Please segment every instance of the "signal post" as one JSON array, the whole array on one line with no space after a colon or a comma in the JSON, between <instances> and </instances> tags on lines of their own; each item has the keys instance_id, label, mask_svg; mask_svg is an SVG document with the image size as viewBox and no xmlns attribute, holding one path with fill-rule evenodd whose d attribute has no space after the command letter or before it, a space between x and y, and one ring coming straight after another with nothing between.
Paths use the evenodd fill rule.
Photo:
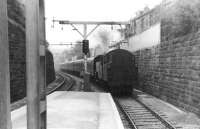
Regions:
<instances>
[{"instance_id":1,"label":"signal post","mask_svg":"<svg viewBox=\"0 0 200 129\"><path fill-rule=\"evenodd\" d=\"M89 73L87 71L87 55L89 51L89 40L84 39L82 43L82 49L84 50L82 50L84 54L84 91L90 91L90 86L88 85L90 85L89 81L90 77Z\"/></svg>"}]
</instances>

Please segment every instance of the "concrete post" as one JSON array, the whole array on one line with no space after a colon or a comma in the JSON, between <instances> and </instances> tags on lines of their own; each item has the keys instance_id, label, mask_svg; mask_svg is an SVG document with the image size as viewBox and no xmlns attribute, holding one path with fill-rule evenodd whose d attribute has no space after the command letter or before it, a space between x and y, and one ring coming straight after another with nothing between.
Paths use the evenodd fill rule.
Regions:
<instances>
[{"instance_id":1,"label":"concrete post","mask_svg":"<svg viewBox=\"0 0 200 129\"><path fill-rule=\"evenodd\" d=\"M46 61L45 57L46 49L46 42L45 25L45 5L44 0L39 0L39 28L40 44L40 78L39 76L40 80L40 129L46 129L46 121L47 117L46 106L47 105L46 98L46 71L45 73L46 67L45 68Z\"/></svg>"},{"instance_id":2,"label":"concrete post","mask_svg":"<svg viewBox=\"0 0 200 129\"><path fill-rule=\"evenodd\" d=\"M11 129L11 122L10 105L10 81L9 62L9 51L8 32L8 25L7 6L7 0L0 0L0 60L1 58L0 65L0 129Z\"/></svg>"},{"instance_id":3,"label":"concrete post","mask_svg":"<svg viewBox=\"0 0 200 129\"><path fill-rule=\"evenodd\" d=\"M40 90L39 85L40 64L39 43L40 43L39 32L38 27L39 29L39 0L26 0L26 6L25 4L26 10L26 49L27 54L26 52L27 74L27 129L39 129L40 111Z\"/></svg>"}]
</instances>

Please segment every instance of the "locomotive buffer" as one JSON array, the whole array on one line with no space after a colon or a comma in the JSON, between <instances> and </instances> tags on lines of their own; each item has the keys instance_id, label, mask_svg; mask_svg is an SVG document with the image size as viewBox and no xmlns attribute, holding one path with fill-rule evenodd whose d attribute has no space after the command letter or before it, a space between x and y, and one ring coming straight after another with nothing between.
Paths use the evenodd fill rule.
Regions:
<instances>
[{"instance_id":1,"label":"locomotive buffer","mask_svg":"<svg viewBox=\"0 0 200 129\"><path fill-rule=\"evenodd\" d=\"M128 22L121 22L105 21L75 21L61 20L57 20L53 19L53 25L54 27L54 23L57 22L60 24L65 25L63 24L70 25L74 28L72 29L76 30L83 38L82 43L82 50L84 54L84 91L90 91L89 82L89 73L87 71L87 55L89 52L89 40L86 39L101 25L111 25L111 26L115 25L119 25L121 28L121 25L130 25L130 23ZM90 25L96 25L88 34L87 32L87 26ZM83 25L84 29L82 34L77 27L74 25Z\"/></svg>"}]
</instances>

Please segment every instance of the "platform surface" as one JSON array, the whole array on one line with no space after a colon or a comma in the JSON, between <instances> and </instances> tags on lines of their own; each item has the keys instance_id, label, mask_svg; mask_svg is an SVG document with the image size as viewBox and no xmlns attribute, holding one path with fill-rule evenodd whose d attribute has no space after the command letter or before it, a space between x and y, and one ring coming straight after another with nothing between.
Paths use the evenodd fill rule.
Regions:
<instances>
[{"instance_id":1,"label":"platform surface","mask_svg":"<svg viewBox=\"0 0 200 129\"><path fill-rule=\"evenodd\" d=\"M110 94L105 93L85 92L73 92L59 91L54 93L53 93L47 97L47 129L124 129L123 125L114 103ZM12 125L13 129L26 129L26 106L12 112Z\"/></svg>"}]
</instances>

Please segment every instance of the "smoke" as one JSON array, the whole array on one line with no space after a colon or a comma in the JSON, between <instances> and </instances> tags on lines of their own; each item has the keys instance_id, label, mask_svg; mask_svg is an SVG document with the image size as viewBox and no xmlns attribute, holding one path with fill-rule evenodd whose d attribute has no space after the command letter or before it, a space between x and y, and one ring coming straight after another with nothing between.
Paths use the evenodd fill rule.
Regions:
<instances>
[{"instance_id":1,"label":"smoke","mask_svg":"<svg viewBox=\"0 0 200 129\"><path fill-rule=\"evenodd\" d=\"M110 32L106 31L107 30L103 30L98 32L98 37L102 45L107 46L108 45L110 40L111 40L111 36Z\"/></svg>"},{"instance_id":2,"label":"smoke","mask_svg":"<svg viewBox=\"0 0 200 129\"><path fill-rule=\"evenodd\" d=\"M98 42L98 44L94 49L94 56L98 55L103 54L109 51L109 46L114 42L120 41L122 38L122 36L118 30L112 30L110 31L105 29L101 29L103 30L98 31L95 37L97 42Z\"/></svg>"}]
</instances>

